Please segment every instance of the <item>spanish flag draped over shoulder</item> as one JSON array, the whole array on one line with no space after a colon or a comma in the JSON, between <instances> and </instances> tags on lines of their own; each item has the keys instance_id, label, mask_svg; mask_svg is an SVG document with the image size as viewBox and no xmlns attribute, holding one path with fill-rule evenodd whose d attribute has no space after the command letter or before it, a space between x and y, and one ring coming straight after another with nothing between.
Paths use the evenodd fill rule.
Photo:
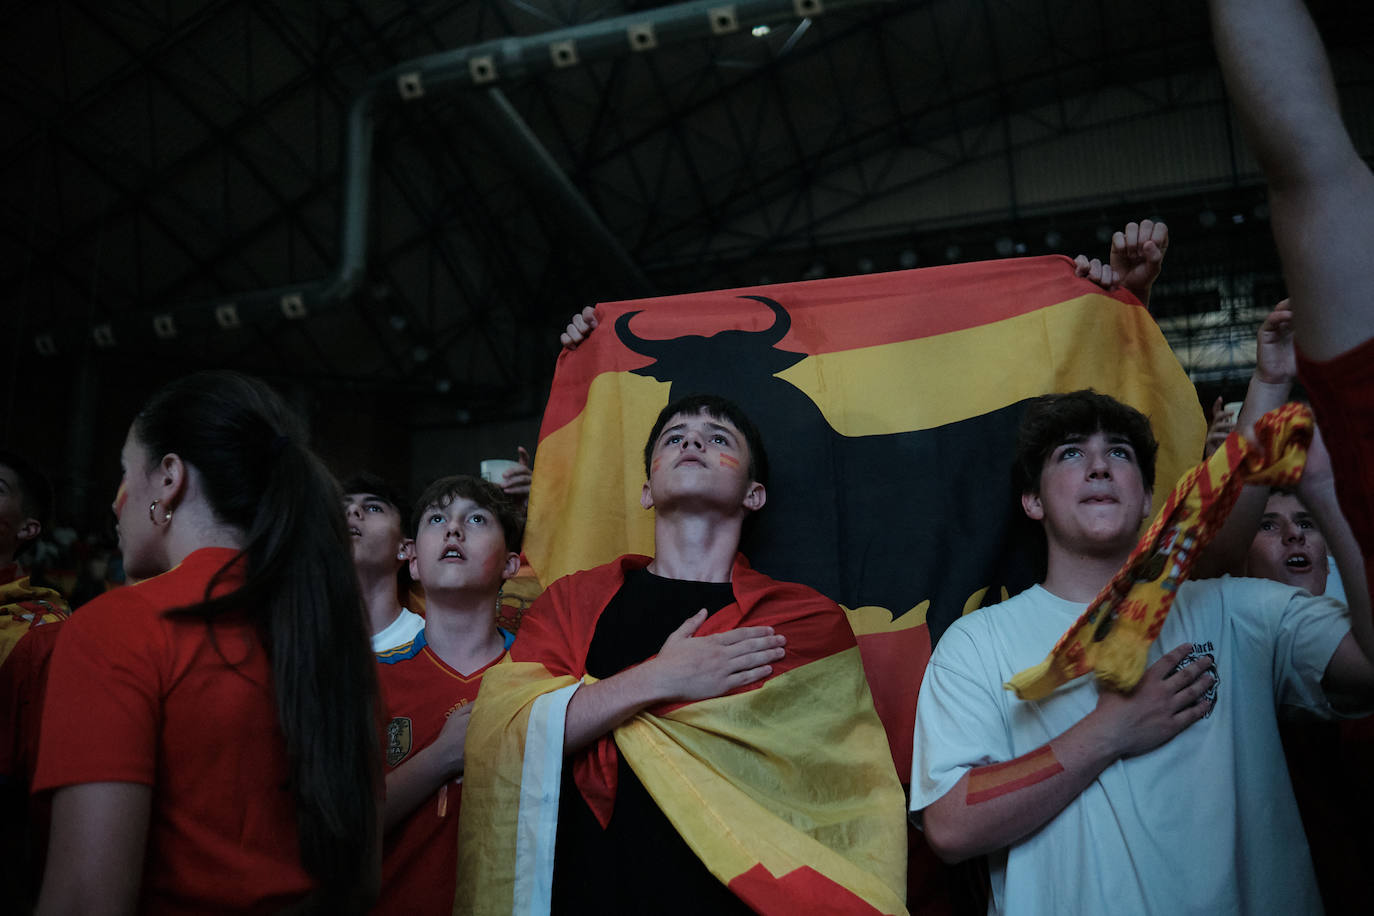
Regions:
<instances>
[{"instance_id":1,"label":"spanish flag draped over shoulder","mask_svg":"<svg viewBox=\"0 0 1374 916\"><path fill-rule=\"evenodd\" d=\"M803 585L777 582L754 571L740 556L731 571L734 602L709 617L696 635L710 635L743 626L768 625L787 637L787 652L767 679L716 698L649 708L572 759L576 786L604 825L609 818L616 786L618 755L622 755L673 826L711 873L759 913L904 914L906 835L904 796L868 691L855 639L836 604ZM573 688L587 680L584 661L600 614L624 582L626 569L648 565L649 557L632 556L553 583L525 617L509 663L489 670L469 724L455 913L547 913L551 894L565 709Z\"/></svg>"},{"instance_id":2,"label":"spanish flag draped over shoulder","mask_svg":"<svg viewBox=\"0 0 1374 916\"><path fill-rule=\"evenodd\" d=\"M898 773L909 773L915 703L932 644L959 615L1017 593L1043 576L1038 533L1025 522L1010 476L1016 430L1025 400L1045 393L1091 387L1128 403L1150 416L1159 441L1157 503L1200 453L1205 424L1195 392L1148 312L1125 291L1109 295L1075 274L1070 259L1048 255L599 305L600 326L580 348L562 354L542 426L524 551L543 582L632 553L652 553L653 517L639 506L644 441L658 412L672 399L695 393L721 394L739 403L761 430L772 465L766 502L740 547L756 569L778 580L805 582L844 607L859 642L878 713L886 728Z\"/></svg>"}]
</instances>

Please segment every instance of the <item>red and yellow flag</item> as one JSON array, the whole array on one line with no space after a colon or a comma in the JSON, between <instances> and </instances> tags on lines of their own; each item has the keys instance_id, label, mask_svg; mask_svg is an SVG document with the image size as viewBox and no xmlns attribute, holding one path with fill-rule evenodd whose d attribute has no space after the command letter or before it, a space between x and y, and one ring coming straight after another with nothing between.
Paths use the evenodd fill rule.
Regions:
<instances>
[{"instance_id":1,"label":"red and yellow flag","mask_svg":"<svg viewBox=\"0 0 1374 916\"><path fill-rule=\"evenodd\" d=\"M909 774L915 700L932 644L957 616L1018 591L1041 578L1037 532L1025 522L1011 480L1011 455L1023 402L1040 394L1091 387L1131 404L1150 417L1161 444L1156 492L1161 494L1200 454L1205 424L1194 390L1149 314L1125 291L1110 295L1075 274L1068 258L1054 256L948 266L599 305L600 326L579 349L562 354L541 432L525 552L543 582L632 553L653 553L653 517L639 506L644 443L657 412L672 399L694 393L718 393L738 402L762 431L771 463L767 504L748 527L742 549L755 568L775 578L807 583L845 607L856 635L899 774Z\"/></svg>"},{"instance_id":2,"label":"red and yellow flag","mask_svg":"<svg viewBox=\"0 0 1374 916\"><path fill-rule=\"evenodd\" d=\"M765 680L708 700L651 707L570 760L577 789L604 824L610 818L621 754L667 818L708 870L756 912L781 916L807 912L866 915L905 913L906 825L904 795L888 752L883 728L874 712L854 636L834 603L804 586L767 579L738 557L731 576L735 601L709 617L696 634L708 635L744 626L768 625L787 637L787 653ZM647 565L649 557L632 556L553 583L525 617L509 663L488 671L469 723L455 913L547 913L560 789L565 690L590 679L583 664L601 612L623 583L626 570Z\"/></svg>"},{"instance_id":3,"label":"red and yellow flag","mask_svg":"<svg viewBox=\"0 0 1374 916\"><path fill-rule=\"evenodd\" d=\"M66 619L70 613L66 600L59 592L46 587L31 585L28 576L18 576L17 566L0 569L0 666L4 663L20 639L32 628Z\"/></svg>"}]
</instances>

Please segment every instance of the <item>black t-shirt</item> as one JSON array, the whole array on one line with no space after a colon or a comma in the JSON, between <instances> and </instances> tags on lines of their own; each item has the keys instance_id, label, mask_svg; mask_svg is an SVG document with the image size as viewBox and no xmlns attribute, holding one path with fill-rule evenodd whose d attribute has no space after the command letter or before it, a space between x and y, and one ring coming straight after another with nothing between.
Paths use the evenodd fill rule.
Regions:
<instances>
[{"instance_id":1,"label":"black t-shirt","mask_svg":"<svg viewBox=\"0 0 1374 916\"><path fill-rule=\"evenodd\" d=\"M555 913L667 914L746 913L752 912L707 870L652 799L622 755L618 755L618 777L614 806L608 827L604 831L575 784L571 759L564 761L554 870L552 908ZM730 583L706 583L666 579L639 568L627 572L626 581L599 618L586 659L586 672L597 678L607 678L656 654L669 635L704 606L712 614L734 601Z\"/></svg>"}]
</instances>

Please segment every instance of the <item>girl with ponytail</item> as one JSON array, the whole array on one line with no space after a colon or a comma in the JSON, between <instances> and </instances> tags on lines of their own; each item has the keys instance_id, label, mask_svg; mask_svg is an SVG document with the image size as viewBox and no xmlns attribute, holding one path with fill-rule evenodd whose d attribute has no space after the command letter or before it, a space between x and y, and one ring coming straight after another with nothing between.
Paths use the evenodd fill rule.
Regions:
<instances>
[{"instance_id":1,"label":"girl with ponytail","mask_svg":"<svg viewBox=\"0 0 1374 916\"><path fill-rule=\"evenodd\" d=\"M39 903L39 913L351 912L366 909L379 881L378 799L381 791L374 665L337 491L318 459L305 446L297 419L264 383L234 373L206 372L184 378L159 391L134 420L122 452L124 476L114 504L126 572L140 583L109 592L82 608L59 640L52 660L35 789L55 790L48 864Z\"/></svg>"}]
</instances>

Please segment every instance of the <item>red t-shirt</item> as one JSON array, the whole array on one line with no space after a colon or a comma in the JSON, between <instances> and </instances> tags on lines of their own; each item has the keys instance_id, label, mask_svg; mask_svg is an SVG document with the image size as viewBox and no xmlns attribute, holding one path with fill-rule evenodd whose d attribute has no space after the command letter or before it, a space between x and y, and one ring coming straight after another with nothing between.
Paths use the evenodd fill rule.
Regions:
<instances>
[{"instance_id":1,"label":"red t-shirt","mask_svg":"<svg viewBox=\"0 0 1374 916\"><path fill-rule=\"evenodd\" d=\"M455 895L461 779L442 786L384 838L382 890L373 914L451 914ZM509 656L504 655L470 675L463 675L445 663L427 645L423 629L411 643L378 654L378 678L388 719L382 742L387 774L436 740L449 714L476 699L483 674ZM503 632L508 650L514 635Z\"/></svg>"},{"instance_id":2,"label":"red t-shirt","mask_svg":"<svg viewBox=\"0 0 1374 916\"><path fill-rule=\"evenodd\" d=\"M39 729L51 654L64 623L60 620L33 626L17 642L7 658L0 665L0 776L22 784L26 793L34 772L38 749Z\"/></svg>"},{"instance_id":3,"label":"red t-shirt","mask_svg":"<svg viewBox=\"0 0 1374 916\"><path fill-rule=\"evenodd\" d=\"M32 585L17 564L0 565L0 780L18 785L26 792L33 774L48 661L61 623L69 615L65 600L54 590Z\"/></svg>"},{"instance_id":4,"label":"red t-shirt","mask_svg":"<svg viewBox=\"0 0 1374 916\"><path fill-rule=\"evenodd\" d=\"M233 549L205 548L194 552L175 568L143 583L113 590L89 603L64 624L51 661L34 792L93 782L132 782L153 787L140 913L272 912L306 895L313 883L300 864L293 798L287 790L288 770L271 687L270 666L254 628L240 621L217 621L212 642L205 621L165 615L166 610L202 601L209 578L235 556ZM241 580L231 575L216 591L230 592Z\"/></svg>"}]
</instances>

